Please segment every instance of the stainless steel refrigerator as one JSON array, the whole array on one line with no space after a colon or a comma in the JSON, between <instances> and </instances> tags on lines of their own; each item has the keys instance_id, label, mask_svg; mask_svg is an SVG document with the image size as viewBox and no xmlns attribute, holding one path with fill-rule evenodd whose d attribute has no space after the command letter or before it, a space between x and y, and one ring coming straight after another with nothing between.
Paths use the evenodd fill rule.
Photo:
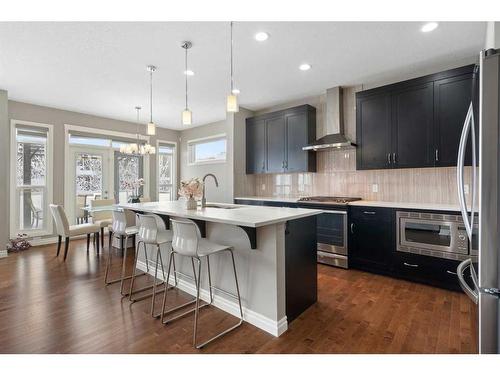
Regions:
<instances>
[{"instance_id":1,"label":"stainless steel refrigerator","mask_svg":"<svg viewBox=\"0 0 500 375\"><path fill-rule=\"evenodd\" d=\"M471 254L471 258L461 263L456 271L463 290L479 306L479 353L500 353L500 228L500 108L500 50L489 49L480 53L479 74L472 80L479 84L479 98L474 98L474 88L470 107L465 120L459 147L457 171L457 181L460 205L466 231L470 242L478 241L479 254ZM470 140L473 163L470 206L467 207L465 196L464 171L464 161L468 139ZM479 160L476 160L476 148L479 148ZM479 135L475 124L479 120Z\"/></svg>"}]
</instances>

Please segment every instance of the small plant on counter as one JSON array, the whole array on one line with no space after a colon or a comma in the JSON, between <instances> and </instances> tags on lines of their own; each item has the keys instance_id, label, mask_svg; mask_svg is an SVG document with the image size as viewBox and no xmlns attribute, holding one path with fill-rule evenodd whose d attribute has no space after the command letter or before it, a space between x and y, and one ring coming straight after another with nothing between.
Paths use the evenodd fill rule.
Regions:
<instances>
[{"instance_id":1,"label":"small plant on counter","mask_svg":"<svg viewBox=\"0 0 500 375\"><path fill-rule=\"evenodd\" d=\"M193 178L186 181L181 181L181 186L178 192L179 196L180 196L186 199L186 209L196 209L196 199L198 199L202 196L203 192L203 182L198 178Z\"/></svg>"}]
</instances>

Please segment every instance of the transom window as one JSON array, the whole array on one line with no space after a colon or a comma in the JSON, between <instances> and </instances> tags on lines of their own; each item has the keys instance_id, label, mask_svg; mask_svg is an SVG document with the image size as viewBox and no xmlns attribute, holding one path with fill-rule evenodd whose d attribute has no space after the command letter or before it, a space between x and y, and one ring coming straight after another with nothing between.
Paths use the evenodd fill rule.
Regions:
<instances>
[{"instance_id":1,"label":"transom window","mask_svg":"<svg viewBox=\"0 0 500 375\"><path fill-rule=\"evenodd\" d=\"M224 134L214 136L200 139L189 140L187 143L188 147L188 165L204 164L217 163L226 162L227 136Z\"/></svg>"}]
</instances>

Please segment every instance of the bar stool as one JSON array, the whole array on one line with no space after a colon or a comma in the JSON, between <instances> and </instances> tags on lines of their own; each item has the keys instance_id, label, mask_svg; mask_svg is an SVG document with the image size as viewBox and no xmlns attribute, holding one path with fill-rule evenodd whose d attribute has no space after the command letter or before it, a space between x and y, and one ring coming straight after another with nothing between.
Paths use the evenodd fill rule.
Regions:
<instances>
[{"instance_id":1,"label":"bar stool","mask_svg":"<svg viewBox=\"0 0 500 375\"><path fill-rule=\"evenodd\" d=\"M156 288L162 285L164 282L157 283L158 266L160 262L163 278L165 281L165 275L162 257L160 249L160 245L172 242L172 232L164 229L159 229L158 220L162 220L156 215L144 215L138 214L139 221L138 238L134 268L132 274L129 295L129 301L134 302L139 301L152 296L151 307L151 314L153 315L156 294L160 292ZM154 281L153 281L152 285L133 291L135 276L136 278L135 271L137 267L138 254L141 243L143 246L146 262L146 266L148 264L147 253L147 245L152 245L156 246L156 255ZM133 294L143 291L150 288L153 288L153 292L137 298L132 298ZM177 279L175 276L175 285L177 285ZM165 283L168 287L168 282Z\"/></svg>"},{"instance_id":2,"label":"bar stool","mask_svg":"<svg viewBox=\"0 0 500 375\"><path fill-rule=\"evenodd\" d=\"M191 258L193 267L194 279L196 286L196 298L189 302L165 311L166 300L168 287L168 281L165 285L161 316L162 323L166 324L173 321L194 311L195 315L194 319L193 346L199 349L211 342L240 326L243 321L243 314L236 269L233 251L232 247L211 242L203 238L199 238L196 226L193 222L189 221L171 219L173 232L172 247L166 280L169 280L171 265L174 260L174 254L185 256ZM199 308L211 305L213 301L213 290L217 290L238 300L240 315L240 319L238 323L200 344L197 344L197 329L199 312ZM211 280L210 261L210 255L223 252L226 251L230 253L232 262L236 289L237 295L212 286ZM200 306L201 259L206 257L207 263L210 303L206 303ZM164 316L175 311L191 303L195 303L195 307L183 313L178 314L170 319L164 320ZM196 275L194 264L195 259L198 264L198 272Z\"/></svg>"},{"instance_id":3,"label":"bar stool","mask_svg":"<svg viewBox=\"0 0 500 375\"><path fill-rule=\"evenodd\" d=\"M131 278L132 275L125 277L125 271L129 236L132 237L135 249L135 238L138 232L138 228L135 224L135 214L129 210L122 211L112 211L112 224L108 228L109 233L108 256L106 267L104 280L106 285L109 285L120 281L120 292L123 296L127 296L129 293L124 293L123 286L123 281ZM112 261L112 242L113 238L118 238L120 242L120 249L123 255L121 276L113 280L108 280L109 272ZM143 273L142 274L138 274L135 276L141 276L147 273Z\"/></svg>"}]
</instances>

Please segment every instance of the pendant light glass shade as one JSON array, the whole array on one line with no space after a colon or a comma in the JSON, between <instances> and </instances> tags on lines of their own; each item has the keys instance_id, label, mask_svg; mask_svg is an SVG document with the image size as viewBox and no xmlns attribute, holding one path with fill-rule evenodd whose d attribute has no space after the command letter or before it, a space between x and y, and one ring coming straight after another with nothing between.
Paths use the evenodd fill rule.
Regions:
<instances>
[{"instance_id":1,"label":"pendant light glass shade","mask_svg":"<svg viewBox=\"0 0 500 375\"><path fill-rule=\"evenodd\" d=\"M191 125L192 123L192 113L189 109L185 109L182 113L182 124L185 125Z\"/></svg>"},{"instance_id":2,"label":"pendant light glass shade","mask_svg":"<svg viewBox=\"0 0 500 375\"><path fill-rule=\"evenodd\" d=\"M238 99L236 95L232 94L227 96L227 109L226 107L227 112L229 112L234 113L239 111Z\"/></svg>"},{"instance_id":3,"label":"pendant light glass shade","mask_svg":"<svg viewBox=\"0 0 500 375\"><path fill-rule=\"evenodd\" d=\"M147 135L155 135L156 133L156 127L154 123L152 122L151 122L147 124Z\"/></svg>"}]
</instances>

